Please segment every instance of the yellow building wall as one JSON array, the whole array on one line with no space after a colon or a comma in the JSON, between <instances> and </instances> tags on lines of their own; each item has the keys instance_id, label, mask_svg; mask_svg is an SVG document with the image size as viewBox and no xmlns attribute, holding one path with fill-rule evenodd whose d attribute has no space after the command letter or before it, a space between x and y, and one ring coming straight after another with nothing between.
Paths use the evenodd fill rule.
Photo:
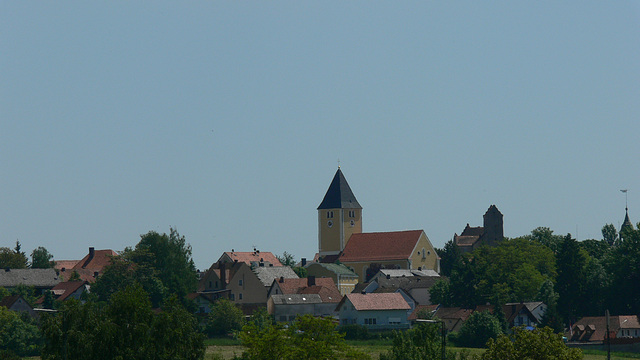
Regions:
<instances>
[{"instance_id":1,"label":"yellow building wall","mask_svg":"<svg viewBox=\"0 0 640 360\"><path fill-rule=\"evenodd\" d=\"M319 252L321 256L331 254L337 254L344 249L349 238L354 233L362 233L362 209L320 209L318 213L319 239ZM351 211L355 212L353 217L349 216ZM329 217L329 212L333 212L333 217ZM331 226L328 225L331 221Z\"/></svg>"},{"instance_id":2,"label":"yellow building wall","mask_svg":"<svg viewBox=\"0 0 640 360\"><path fill-rule=\"evenodd\" d=\"M423 232L419 239L417 244L410 258L411 262L411 269L430 269L438 272L438 256L433 246L428 238L424 232Z\"/></svg>"}]
</instances>

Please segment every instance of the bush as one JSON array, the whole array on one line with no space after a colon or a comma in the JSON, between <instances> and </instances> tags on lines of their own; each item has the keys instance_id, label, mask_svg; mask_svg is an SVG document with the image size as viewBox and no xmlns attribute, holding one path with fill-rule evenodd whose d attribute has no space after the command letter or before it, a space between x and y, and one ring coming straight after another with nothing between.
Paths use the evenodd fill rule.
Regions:
<instances>
[{"instance_id":1,"label":"bush","mask_svg":"<svg viewBox=\"0 0 640 360\"><path fill-rule=\"evenodd\" d=\"M16 312L9 310L5 306L0 306L0 350L3 357L11 358L12 354L18 356L31 356L38 355L40 351L40 347L42 340L39 330L36 324L26 313L20 314Z\"/></svg>"},{"instance_id":2,"label":"bush","mask_svg":"<svg viewBox=\"0 0 640 360\"><path fill-rule=\"evenodd\" d=\"M338 331L344 335L344 339L349 340L367 340L371 338L367 328L361 325L354 324L352 325L343 325L338 327Z\"/></svg>"},{"instance_id":3,"label":"bush","mask_svg":"<svg viewBox=\"0 0 640 360\"><path fill-rule=\"evenodd\" d=\"M540 360L579 360L583 358L581 349L568 348L564 342L561 334L555 334L551 328L546 327L541 329L537 329L530 331L523 328L514 328L514 333L510 335L501 335L495 340L491 339L488 343L488 349L482 356L483 360L535 359Z\"/></svg>"},{"instance_id":4,"label":"bush","mask_svg":"<svg viewBox=\"0 0 640 360\"><path fill-rule=\"evenodd\" d=\"M380 354L380 360L427 360L440 359L442 355L442 342L440 326L433 326L433 324L428 324L420 323L416 328L404 331L395 331L394 334L392 349L386 353Z\"/></svg>"},{"instance_id":5,"label":"bush","mask_svg":"<svg viewBox=\"0 0 640 360\"><path fill-rule=\"evenodd\" d=\"M456 345L464 347L472 347L476 348L485 347L488 340L497 338L502 332L500 323L497 318L487 311L475 312L469 317L460 330L457 336L451 336Z\"/></svg>"},{"instance_id":6,"label":"bush","mask_svg":"<svg viewBox=\"0 0 640 360\"><path fill-rule=\"evenodd\" d=\"M227 336L234 331L237 331L241 329L244 323L244 315L241 309L237 307L234 303L226 299L219 299L214 305L208 317L206 328L206 332L210 337L217 336Z\"/></svg>"}]
</instances>

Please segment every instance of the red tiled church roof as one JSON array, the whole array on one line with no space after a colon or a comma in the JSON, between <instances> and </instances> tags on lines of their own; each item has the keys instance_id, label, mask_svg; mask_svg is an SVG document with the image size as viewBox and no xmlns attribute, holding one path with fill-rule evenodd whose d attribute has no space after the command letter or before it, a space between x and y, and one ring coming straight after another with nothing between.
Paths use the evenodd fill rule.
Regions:
<instances>
[{"instance_id":1,"label":"red tiled church roof","mask_svg":"<svg viewBox=\"0 0 640 360\"><path fill-rule=\"evenodd\" d=\"M408 259L411 255L423 231L424 230L411 230L409 231L383 232L369 233L358 233L351 236L341 255L339 261L344 262L372 261L395 260L401 260Z\"/></svg>"}]
</instances>

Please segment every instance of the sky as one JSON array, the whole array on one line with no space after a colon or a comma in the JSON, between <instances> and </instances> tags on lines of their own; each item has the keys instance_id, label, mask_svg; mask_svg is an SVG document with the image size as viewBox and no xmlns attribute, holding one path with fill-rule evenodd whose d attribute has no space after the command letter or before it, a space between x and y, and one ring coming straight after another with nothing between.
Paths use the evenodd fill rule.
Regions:
<instances>
[{"instance_id":1,"label":"sky","mask_svg":"<svg viewBox=\"0 0 640 360\"><path fill-rule=\"evenodd\" d=\"M555 234L600 239L603 224L621 225L625 214L625 188L632 223L640 222L640 3L636 1L401 1L189 1L185 2L73 1L1 1L0 12L0 246L14 247L17 239L26 253L42 245L59 260L83 258L91 247L120 251L137 243L143 233L176 229L190 243L197 268L206 269L225 251L263 251L312 258L318 247L317 209L339 165L363 209L364 232L423 229L435 247L441 247L468 224L482 227L482 216L493 203L504 215L504 235L510 237L524 236L540 225L551 228Z\"/></svg>"}]
</instances>

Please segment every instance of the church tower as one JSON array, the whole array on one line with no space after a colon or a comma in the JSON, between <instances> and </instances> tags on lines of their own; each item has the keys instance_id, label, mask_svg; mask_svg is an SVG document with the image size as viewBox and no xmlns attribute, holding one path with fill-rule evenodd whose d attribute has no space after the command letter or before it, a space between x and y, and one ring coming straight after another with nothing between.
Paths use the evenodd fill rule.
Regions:
<instances>
[{"instance_id":1,"label":"church tower","mask_svg":"<svg viewBox=\"0 0 640 360\"><path fill-rule=\"evenodd\" d=\"M319 253L320 257L325 257L329 255L337 255L343 250L352 234L362 232L362 208L355 197L346 180L340 168L339 167L321 203L318 208L318 231Z\"/></svg>"}]
</instances>

